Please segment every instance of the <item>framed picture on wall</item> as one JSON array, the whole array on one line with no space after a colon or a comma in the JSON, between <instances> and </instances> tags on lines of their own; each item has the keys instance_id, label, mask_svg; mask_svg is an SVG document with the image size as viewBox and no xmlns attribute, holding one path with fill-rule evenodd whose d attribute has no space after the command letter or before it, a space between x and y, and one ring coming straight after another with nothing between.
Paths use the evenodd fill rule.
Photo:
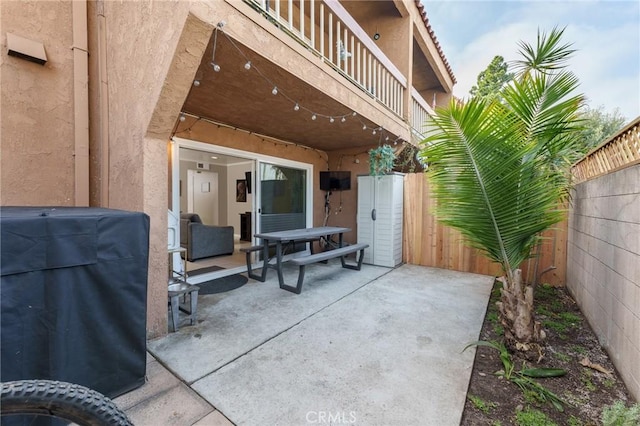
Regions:
<instances>
[{"instance_id":1,"label":"framed picture on wall","mask_svg":"<svg viewBox=\"0 0 640 426\"><path fill-rule=\"evenodd\" d=\"M244 180L237 180L236 187L236 201L239 202L246 202L247 200L247 189L246 180L242 179Z\"/></svg>"}]
</instances>

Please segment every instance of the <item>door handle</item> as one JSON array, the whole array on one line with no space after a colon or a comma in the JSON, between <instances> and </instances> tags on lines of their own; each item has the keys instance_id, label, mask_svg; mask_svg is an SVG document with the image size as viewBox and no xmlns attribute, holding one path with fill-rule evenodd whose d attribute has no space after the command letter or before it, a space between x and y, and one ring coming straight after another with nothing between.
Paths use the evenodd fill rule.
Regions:
<instances>
[{"instance_id":1,"label":"door handle","mask_svg":"<svg viewBox=\"0 0 640 426\"><path fill-rule=\"evenodd\" d=\"M372 209L371 214L372 221L373 219L375 222L376 218L376 209Z\"/></svg>"}]
</instances>

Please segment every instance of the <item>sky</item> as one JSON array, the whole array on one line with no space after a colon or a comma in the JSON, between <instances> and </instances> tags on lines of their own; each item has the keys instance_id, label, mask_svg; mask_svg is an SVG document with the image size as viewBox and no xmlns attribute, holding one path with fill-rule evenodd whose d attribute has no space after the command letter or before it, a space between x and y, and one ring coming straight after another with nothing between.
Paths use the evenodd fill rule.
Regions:
<instances>
[{"instance_id":1,"label":"sky","mask_svg":"<svg viewBox=\"0 0 640 426\"><path fill-rule=\"evenodd\" d=\"M510 0L497 1L481 0L468 1L452 0L422 0L431 25L457 80L453 94L461 98L468 98L470 89L477 81L477 75L488 66L494 56L501 55L508 62L518 58L518 41L525 41L535 46L538 29L549 32L555 27L566 28L563 39L577 50L569 63L569 69L577 75L581 83L579 89L586 96L589 107L594 108L602 106L605 112L612 113L617 107L628 123L640 115L640 0L613 1L579 0L564 1Z\"/></svg>"}]
</instances>

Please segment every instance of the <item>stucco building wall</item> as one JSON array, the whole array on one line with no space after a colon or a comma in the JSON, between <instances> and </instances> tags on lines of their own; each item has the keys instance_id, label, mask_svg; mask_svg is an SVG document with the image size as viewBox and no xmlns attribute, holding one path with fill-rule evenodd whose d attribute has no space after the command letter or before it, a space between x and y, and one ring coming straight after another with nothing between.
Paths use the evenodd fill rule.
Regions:
<instances>
[{"instance_id":1,"label":"stucco building wall","mask_svg":"<svg viewBox=\"0 0 640 426\"><path fill-rule=\"evenodd\" d=\"M84 14L74 16L74 2L64 1L0 1L0 20L3 30L1 98L2 119L0 198L1 205L77 205L80 198L75 189L81 183L78 172L79 155L86 159L87 152L77 153L79 124L74 116L81 108L74 104L74 90L87 90L89 105L89 187L89 205L144 212L151 217L147 323L148 338L166 334L167 210L170 198L169 141L215 26L224 20L235 39L315 89L306 101L315 97L344 104L376 123L385 123L385 129L399 135L408 133L407 122L379 104L375 99L346 82L344 77L326 68L321 60L240 0L224 0L157 2L117 1L87 1L86 26L89 47L74 46L74 24L84 20ZM343 151L328 153L310 148L269 140L240 131L199 123L186 138L313 164L316 184L318 171L338 168ZM356 175L368 171L366 149L359 148L359 162L341 168L352 170L352 192L342 194L342 210L335 214L340 202L339 193L331 196L333 212L328 224L349 226L355 230ZM45 67L6 55L6 32L43 42L49 59ZM409 45L411 25L406 18L419 12L401 5L404 25L397 29L380 24L387 41L402 40ZM74 67L74 54L80 48L88 57L88 88ZM314 188L313 225L322 224L324 219L324 192ZM396 52L399 67L408 73L410 56ZM353 232L346 240L355 243L357 233Z\"/></svg>"},{"instance_id":2,"label":"stucco building wall","mask_svg":"<svg viewBox=\"0 0 640 426\"><path fill-rule=\"evenodd\" d=\"M587 181L576 186L573 196L569 217L567 273L567 287L571 291L601 343L605 347L630 391L636 399L640 399L640 269L640 189L640 164Z\"/></svg>"},{"instance_id":3,"label":"stucco building wall","mask_svg":"<svg viewBox=\"0 0 640 426\"><path fill-rule=\"evenodd\" d=\"M73 56L72 47L72 6L70 2L4 1L0 3L0 20L2 46L0 71L2 76L0 101L2 128L0 147L2 158L0 181L0 205L32 205L75 206L74 168ZM25 38L43 43L48 60L44 66L8 55L6 32Z\"/></svg>"}]
</instances>

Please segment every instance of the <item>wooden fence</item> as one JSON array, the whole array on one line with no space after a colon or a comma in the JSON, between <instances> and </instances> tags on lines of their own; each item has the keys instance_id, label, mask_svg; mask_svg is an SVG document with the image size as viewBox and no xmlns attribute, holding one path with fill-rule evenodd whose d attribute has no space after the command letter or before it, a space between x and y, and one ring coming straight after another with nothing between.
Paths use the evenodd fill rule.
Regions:
<instances>
[{"instance_id":1,"label":"wooden fence","mask_svg":"<svg viewBox=\"0 0 640 426\"><path fill-rule=\"evenodd\" d=\"M466 246L460 233L438 222L433 215L434 200L430 197L428 181L423 173L405 174L404 185L403 259L405 263L497 276L502 275L500 266L492 262L476 250ZM566 250L567 222L565 221L543 234L545 239L540 249L541 255L537 269L538 283L544 282L554 285L564 285L566 276ZM530 283L536 274L535 261L531 259L522 265L523 275Z\"/></svg>"},{"instance_id":2,"label":"wooden fence","mask_svg":"<svg viewBox=\"0 0 640 426\"><path fill-rule=\"evenodd\" d=\"M640 116L602 144L593 150L573 166L572 171L574 178L574 183L579 183L627 167L640 163Z\"/></svg>"}]
</instances>

